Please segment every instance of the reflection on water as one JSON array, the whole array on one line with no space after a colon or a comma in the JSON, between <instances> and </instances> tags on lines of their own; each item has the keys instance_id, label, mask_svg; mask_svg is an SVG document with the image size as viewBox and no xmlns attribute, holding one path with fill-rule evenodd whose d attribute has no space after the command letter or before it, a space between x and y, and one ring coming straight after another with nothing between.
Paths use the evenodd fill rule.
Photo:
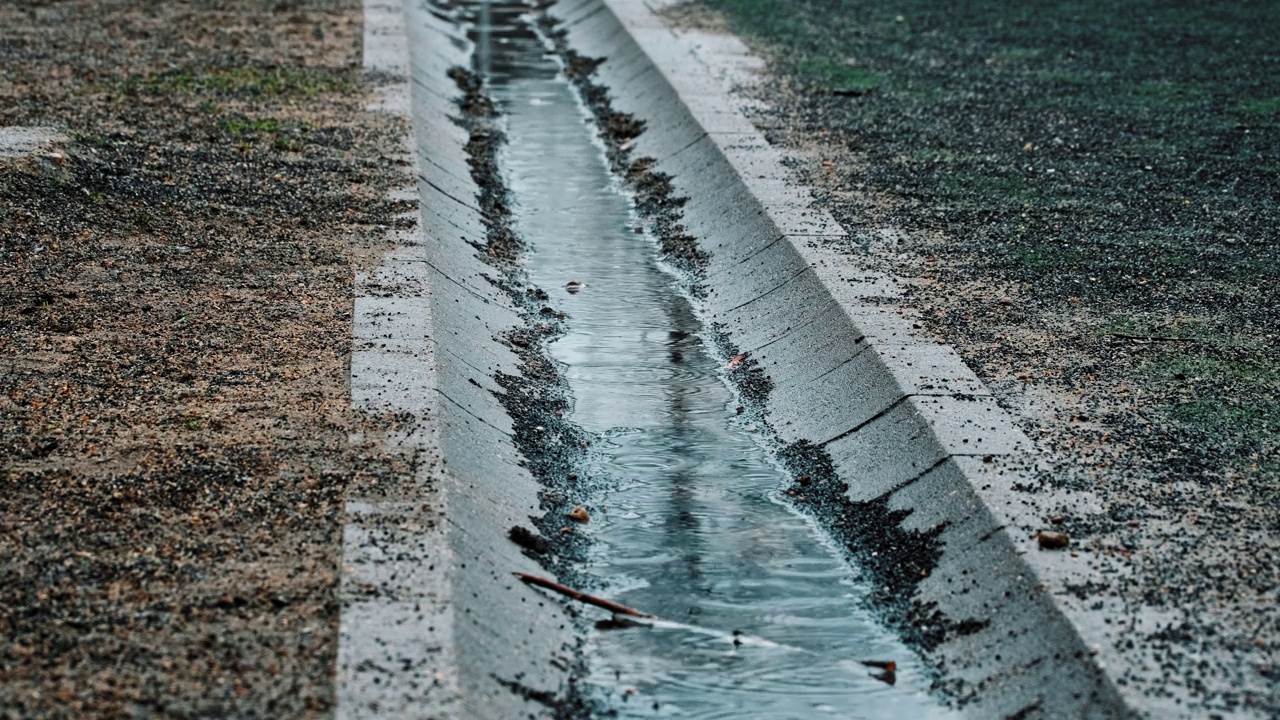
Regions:
<instances>
[{"instance_id":1,"label":"reflection on water","mask_svg":"<svg viewBox=\"0 0 1280 720\"><path fill-rule=\"evenodd\" d=\"M494 7L491 90L507 115L508 146L502 152L520 235L532 246L527 266L531 282L553 293L554 306L568 313L567 334L549 348L564 367L574 400L573 421L604 438L594 445L588 477L611 479L582 530L592 535L595 549L589 569L607 580L610 598L664 618L643 626L595 632L589 657L595 691L622 717L755 718L924 718L950 715L924 695L919 665L893 637L862 610L853 569L804 518L774 499L786 480L754 441L699 336L700 325L691 308L658 265L654 244L634 231L628 200L615 190L590 126L551 56L517 20L519 9ZM860 660L897 660L896 686L877 680ZM574 280L585 285L571 293L565 286Z\"/></svg>"}]
</instances>

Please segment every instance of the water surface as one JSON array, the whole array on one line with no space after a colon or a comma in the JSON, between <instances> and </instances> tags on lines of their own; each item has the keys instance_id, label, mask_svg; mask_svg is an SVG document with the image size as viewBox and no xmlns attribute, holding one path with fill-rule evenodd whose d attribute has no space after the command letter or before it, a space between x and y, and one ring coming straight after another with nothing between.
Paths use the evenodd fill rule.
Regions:
<instances>
[{"instance_id":1,"label":"water surface","mask_svg":"<svg viewBox=\"0 0 1280 720\"><path fill-rule=\"evenodd\" d=\"M636 222L628 198L618 191L585 113L551 55L518 19L519 9L494 6L490 89L506 115L508 143L501 156L512 196L517 231L530 247L526 267L530 282L552 293L552 304L569 315L566 334L551 344L550 353L562 364L572 396L572 421L604 438L593 445L586 476L609 481L592 506L591 522L577 530L591 535L594 548L587 571L605 579L609 598L664 618L653 626L593 632L589 652L592 690L621 717L749 718L759 720L810 718L939 718L952 716L926 695L920 666L901 643L862 607L863 588L845 557L818 529L779 498L789 479L773 464L722 378L721 363L705 347L693 308L661 265L654 241L633 231ZM876 678L862 660L895 660L898 665L894 686ZM572 280L585 284L575 295L565 288Z\"/></svg>"}]
</instances>

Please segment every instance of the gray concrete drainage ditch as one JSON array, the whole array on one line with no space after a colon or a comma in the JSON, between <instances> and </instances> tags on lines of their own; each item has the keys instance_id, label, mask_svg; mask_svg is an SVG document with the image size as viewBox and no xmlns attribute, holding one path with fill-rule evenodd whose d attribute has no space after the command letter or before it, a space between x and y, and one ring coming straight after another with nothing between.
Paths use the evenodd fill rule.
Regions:
<instances>
[{"instance_id":1,"label":"gray concrete drainage ditch","mask_svg":"<svg viewBox=\"0 0 1280 720\"><path fill-rule=\"evenodd\" d=\"M476 60L479 7L410 5L399 37L396 6L369 5L372 69L390 70L408 46L421 207L421 231L403 239L358 298L353 390L361 406L413 416L401 441L419 457L398 487L370 489L348 501L338 695L342 717L846 717L1123 717L1127 707L1060 601L1044 589L1072 574L1068 553L1041 549L1032 535L1045 515L1016 492L1031 467L1031 448L957 356L946 346L916 336L895 310L892 278L860 276L816 242L844 230L809 204L724 89L751 62L733 46L718 67L693 63L686 46L639 3L585 0L554 4L531 15L545 45L532 35L521 6L494 6L490 51ZM512 572L544 576L661 616L638 627L596 629L610 615L520 583Z\"/></svg>"}]
</instances>

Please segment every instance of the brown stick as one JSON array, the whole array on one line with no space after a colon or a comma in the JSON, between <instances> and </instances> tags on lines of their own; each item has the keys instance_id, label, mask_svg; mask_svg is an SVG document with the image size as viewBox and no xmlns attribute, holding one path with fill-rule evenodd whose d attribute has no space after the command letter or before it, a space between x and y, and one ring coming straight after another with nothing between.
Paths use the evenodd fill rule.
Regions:
<instances>
[{"instance_id":1,"label":"brown stick","mask_svg":"<svg viewBox=\"0 0 1280 720\"><path fill-rule=\"evenodd\" d=\"M583 593L545 578L517 572L514 575L527 584L533 585L557 592L570 598L608 610L614 613L644 618L654 618L655 616L641 612L614 602Z\"/></svg>"}]
</instances>

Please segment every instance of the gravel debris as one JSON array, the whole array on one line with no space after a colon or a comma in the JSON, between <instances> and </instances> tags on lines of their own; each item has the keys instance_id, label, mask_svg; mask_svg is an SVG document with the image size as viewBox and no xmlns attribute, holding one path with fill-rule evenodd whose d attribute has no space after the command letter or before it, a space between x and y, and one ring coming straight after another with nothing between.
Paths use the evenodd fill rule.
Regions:
<instances>
[{"instance_id":1,"label":"gravel debris","mask_svg":"<svg viewBox=\"0 0 1280 720\"><path fill-rule=\"evenodd\" d=\"M403 162L392 159L407 128L393 117L365 112L373 87L360 71L361 5L356 2L133 3L105 0L89 10L77 2L6 3L0 12L0 127L51 127L37 153L0 156L0 306L0 471L0 718L151 716L319 717L332 708L343 493L349 481L393 473L399 460L381 451L380 434L395 429L396 418L361 417L349 407L353 274L376 260L388 228L414 204L382 199L406 177Z\"/></svg>"}]
</instances>

